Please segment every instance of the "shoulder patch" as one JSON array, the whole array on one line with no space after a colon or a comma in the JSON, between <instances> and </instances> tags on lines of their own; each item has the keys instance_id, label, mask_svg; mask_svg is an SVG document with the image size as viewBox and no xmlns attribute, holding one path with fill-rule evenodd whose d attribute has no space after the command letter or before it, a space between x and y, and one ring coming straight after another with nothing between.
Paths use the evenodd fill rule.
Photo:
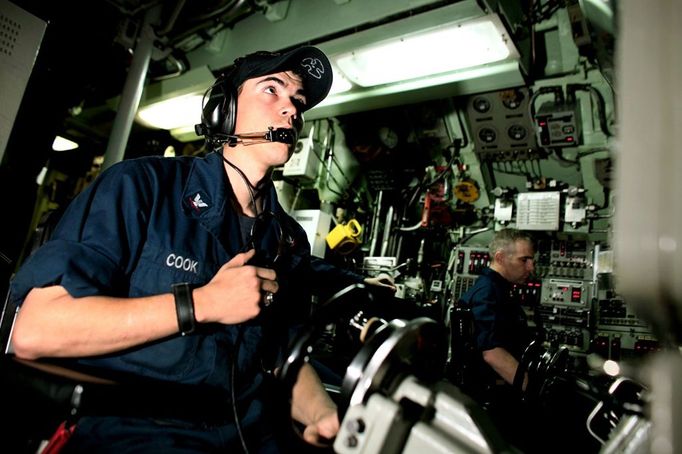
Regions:
<instances>
[{"instance_id":1,"label":"shoulder patch","mask_svg":"<svg viewBox=\"0 0 682 454\"><path fill-rule=\"evenodd\" d=\"M189 205L192 209L198 213L200 213L209 207L209 201L207 195L200 191L189 197L187 201Z\"/></svg>"}]
</instances>

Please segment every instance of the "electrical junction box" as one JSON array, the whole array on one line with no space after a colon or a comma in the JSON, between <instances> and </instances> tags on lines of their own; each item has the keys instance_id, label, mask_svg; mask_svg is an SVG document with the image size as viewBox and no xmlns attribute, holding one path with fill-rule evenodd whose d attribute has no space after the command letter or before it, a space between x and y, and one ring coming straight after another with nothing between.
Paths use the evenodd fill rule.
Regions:
<instances>
[{"instance_id":1,"label":"electrical junction box","mask_svg":"<svg viewBox=\"0 0 682 454\"><path fill-rule=\"evenodd\" d=\"M306 180L314 180L317 176L317 170L323 159L323 153L321 145L310 136L309 137L300 139L295 145L293 154L287 163L283 166L283 176L288 177L298 178Z\"/></svg>"},{"instance_id":2,"label":"electrical junction box","mask_svg":"<svg viewBox=\"0 0 682 454\"><path fill-rule=\"evenodd\" d=\"M537 127L537 140L540 146L545 147L560 147L575 146L579 144L580 138L580 112L576 104L558 104L551 102L545 102L540 108L536 114L535 119Z\"/></svg>"},{"instance_id":3,"label":"electrical junction box","mask_svg":"<svg viewBox=\"0 0 682 454\"><path fill-rule=\"evenodd\" d=\"M326 237L330 231L331 221L331 214L318 210L293 210L290 215L304 228L311 247L311 254L320 258L324 258L326 249Z\"/></svg>"}]
</instances>

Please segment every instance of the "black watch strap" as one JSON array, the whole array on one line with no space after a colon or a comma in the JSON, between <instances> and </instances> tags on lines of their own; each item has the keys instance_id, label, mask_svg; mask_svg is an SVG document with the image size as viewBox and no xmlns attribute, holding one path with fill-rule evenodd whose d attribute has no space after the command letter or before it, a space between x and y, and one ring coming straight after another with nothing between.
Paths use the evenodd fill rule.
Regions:
<instances>
[{"instance_id":1,"label":"black watch strap","mask_svg":"<svg viewBox=\"0 0 682 454\"><path fill-rule=\"evenodd\" d=\"M180 332L183 336L194 332L196 328L196 321L194 311L194 303L192 293L193 287L188 283L179 283L171 285L175 301L177 319Z\"/></svg>"}]
</instances>

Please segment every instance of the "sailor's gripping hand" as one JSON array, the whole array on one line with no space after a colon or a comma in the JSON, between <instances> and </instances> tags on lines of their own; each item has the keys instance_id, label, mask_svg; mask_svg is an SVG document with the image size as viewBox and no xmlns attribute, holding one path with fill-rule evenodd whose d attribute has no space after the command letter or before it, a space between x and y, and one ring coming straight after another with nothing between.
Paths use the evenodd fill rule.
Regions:
<instances>
[{"instance_id":1,"label":"sailor's gripping hand","mask_svg":"<svg viewBox=\"0 0 682 454\"><path fill-rule=\"evenodd\" d=\"M276 293L279 287L275 270L249 265L248 261L255 255L254 249L235 255L230 261L223 265L212 279L205 285L194 290L193 295L195 306L195 315L198 322L203 323L215 322L226 324L236 324L252 319L260 313L264 296L267 292Z\"/></svg>"}]
</instances>

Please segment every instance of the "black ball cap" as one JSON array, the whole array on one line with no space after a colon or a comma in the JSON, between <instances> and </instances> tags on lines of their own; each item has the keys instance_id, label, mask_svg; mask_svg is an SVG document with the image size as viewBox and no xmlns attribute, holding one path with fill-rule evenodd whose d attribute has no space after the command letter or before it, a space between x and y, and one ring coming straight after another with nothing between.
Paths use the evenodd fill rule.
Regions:
<instances>
[{"instance_id":1,"label":"black ball cap","mask_svg":"<svg viewBox=\"0 0 682 454\"><path fill-rule=\"evenodd\" d=\"M303 46L285 53L260 51L238 58L235 62L235 71L232 76L232 81L237 88L246 80L284 71L291 71L303 78L303 87L306 98L306 106L301 110L305 111L315 106L327 96L332 85L333 77L331 65L326 55L320 50L311 46Z\"/></svg>"}]
</instances>

